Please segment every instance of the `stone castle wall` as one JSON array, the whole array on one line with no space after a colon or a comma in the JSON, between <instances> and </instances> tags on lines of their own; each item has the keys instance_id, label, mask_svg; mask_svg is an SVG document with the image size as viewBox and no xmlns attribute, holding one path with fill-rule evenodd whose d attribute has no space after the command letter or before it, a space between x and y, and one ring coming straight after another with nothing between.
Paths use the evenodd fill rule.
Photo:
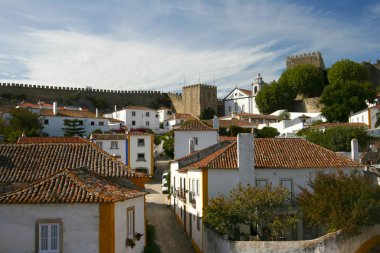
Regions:
<instances>
[{"instance_id":1,"label":"stone castle wall","mask_svg":"<svg viewBox=\"0 0 380 253\"><path fill-rule=\"evenodd\" d=\"M18 84L10 83L0 83L0 95L11 94L14 96L24 96L29 101L35 101L39 100L48 101L60 101L64 102L73 98L99 99L103 99L113 105L123 106L130 105L136 105L150 107L156 107L162 105L170 106L170 99L167 93L156 91L140 91L134 90L128 91L112 90L85 88L63 87L39 85Z\"/></svg>"},{"instance_id":2,"label":"stone castle wall","mask_svg":"<svg viewBox=\"0 0 380 253\"><path fill-rule=\"evenodd\" d=\"M204 109L211 108L217 112L217 88L216 86L201 84L192 85L183 87L182 98L183 102L183 106L184 112L189 113L195 116L200 116Z\"/></svg>"},{"instance_id":3,"label":"stone castle wall","mask_svg":"<svg viewBox=\"0 0 380 253\"><path fill-rule=\"evenodd\" d=\"M322 54L319 52L311 52L313 53L308 53L291 56L287 56L286 59L286 68L289 69L298 65L306 64L310 64L316 67L323 69L325 69L324 60L323 62Z\"/></svg>"},{"instance_id":4,"label":"stone castle wall","mask_svg":"<svg viewBox=\"0 0 380 253\"><path fill-rule=\"evenodd\" d=\"M173 109L178 113L185 113L184 106L183 107L183 102L182 98L183 98L181 94L173 93L168 93L168 96L171 101Z\"/></svg>"}]
</instances>

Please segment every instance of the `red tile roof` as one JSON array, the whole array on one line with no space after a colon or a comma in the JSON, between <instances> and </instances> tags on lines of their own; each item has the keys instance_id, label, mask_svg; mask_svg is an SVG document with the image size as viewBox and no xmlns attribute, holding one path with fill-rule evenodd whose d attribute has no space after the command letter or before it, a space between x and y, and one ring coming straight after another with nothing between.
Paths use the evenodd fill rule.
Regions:
<instances>
[{"instance_id":1,"label":"red tile roof","mask_svg":"<svg viewBox=\"0 0 380 253\"><path fill-rule=\"evenodd\" d=\"M20 137L17 142L17 143L21 144L19 143L85 143L89 141L85 139L80 137Z\"/></svg>"},{"instance_id":2,"label":"red tile roof","mask_svg":"<svg viewBox=\"0 0 380 253\"><path fill-rule=\"evenodd\" d=\"M92 134L92 139L99 140L126 140L128 139L128 135L126 134Z\"/></svg>"},{"instance_id":3,"label":"red tile roof","mask_svg":"<svg viewBox=\"0 0 380 253\"><path fill-rule=\"evenodd\" d=\"M131 136L149 136L154 135L149 133L144 132L136 131L130 131L129 134Z\"/></svg>"},{"instance_id":4,"label":"red tile roof","mask_svg":"<svg viewBox=\"0 0 380 253\"><path fill-rule=\"evenodd\" d=\"M175 131L216 131L218 130L208 126L199 120L190 120L185 122L184 122L178 126L179 127L173 130Z\"/></svg>"},{"instance_id":5,"label":"red tile roof","mask_svg":"<svg viewBox=\"0 0 380 253\"><path fill-rule=\"evenodd\" d=\"M0 145L0 183L29 183L48 176L64 168L70 169L85 166L89 169L102 176L109 178L119 178L148 177L143 173L133 172L130 168L92 143L41 143L19 144L4 144Z\"/></svg>"},{"instance_id":6,"label":"red tile roof","mask_svg":"<svg viewBox=\"0 0 380 253\"><path fill-rule=\"evenodd\" d=\"M128 106L124 109L140 110L148 110L155 111L154 109L141 106Z\"/></svg>"},{"instance_id":7,"label":"red tile roof","mask_svg":"<svg viewBox=\"0 0 380 253\"><path fill-rule=\"evenodd\" d=\"M0 204L28 204L71 203L107 203L125 200L145 195L145 193L134 189L129 189L106 179L85 168L78 169L63 169L37 181L20 190L0 195Z\"/></svg>"},{"instance_id":8,"label":"red tile roof","mask_svg":"<svg viewBox=\"0 0 380 253\"><path fill-rule=\"evenodd\" d=\"M255 149L255 168L296 168L300 169L305 168L335 168L362 167L362 165L346 157L300 138L259 138L254 139ZM228 169L237 169L237 142L232 142L231 144L190 165L185 168L181 168L181 170L192 168Z\"/></svg>"},{"instance_id":9,"label":"red tile roof","mask_svg":"<svg viewBox=\"0 0 380 253\"><path fill-rule=\"evenodd\" d=\"M198 118L190 114L180 113L176 113L175 115L175 119L186 120L195 120Z\"/></svg>"},{"instance_id":10,"label":"red tile roof","mask_svg":"<svg viewBox=\"0 0 380 253\"><path fill-rule=\"evenodd\" d=\"M238 89L246 95L248 96L252 96L252 91L251 90L238 88Z\"/></svg>"},{"instance_id":11,"label":"red tile roof","mask_svg":"<svg viewBox=\"0 0 380 253\"><path fill-rule=\"evenodd\" d=\"M227 120L219 120L219 127L224 128L228 128L233 125L236 126L248 128L252 128L256 126L258 124L248 122L243 120L239 120L234 118L233 119ZM206 123L207 124L211 126L213 124L213 120L211 119L212 120L207 120Z\"/></svg>"},{"instance_id":12,"label":"red tile roof","mask_svg":"<svg viewBox=\"0 0 380 253\"><path fill-rule=\"evenodd\" d=\"M219 142L228 141L237 141L237 137L233 136L219 136Z\"/></svg>"},{"instance_id":13,"label":"red tile roof","mask_svg":"<svg viewBox=\"0 0 380 253\"><path fill-rule=\"evenodd\" d=\"M260 119L264 119L277 120L278 118L278 116L273 115L259 114L243 113L239 113L241 114L237 114L237 116L241 116L243 118L247 118Z\"/></svg>"},{"instance_id":14,"label":"red tile roof","mask_svg":"<svg viewBox=\"0 0 380 253\"><path fill-rule=\"evenodd\" d=\"M92 112L80 110L68 110L64 109L62 110L58 110L57 115L54 115L53 110L47 109L43 109L41 110L40 111L40 115L43 116L61 116L65 117L82 118L96 118L96 114ZM109 118L99 117L97 118L102 119L107 119Z\"/></svg>"}]
</instances>

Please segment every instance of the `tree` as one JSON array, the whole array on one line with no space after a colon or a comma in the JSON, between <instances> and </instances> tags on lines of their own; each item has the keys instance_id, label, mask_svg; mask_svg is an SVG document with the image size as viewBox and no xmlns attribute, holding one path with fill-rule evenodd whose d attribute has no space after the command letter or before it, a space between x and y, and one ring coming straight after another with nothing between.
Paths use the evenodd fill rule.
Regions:
<instances>
[{"instance_id":1,"label":"tree","mask_svg":"<svg viewBox=\"0 0 380 253\"><path fill-rule=\"evenodd\" d=\"M356 112L361 110L367 108L366 100L371 103L375 100L376 93L372 88L371 90L369 83L364 83L362 84L355 81L347 81L339 80L332 84L326 86L323 92L320 101L326 106L322 109L322 113L326 118L330 122L347 122L349 116L351 112Z\"/></svg>"},{"instance_id":2,"label":"tree","mask_svg":"<svg viewBox=\"0 0 380 253\"><path fill-rule=\"evenodd\" d=\"M278 117L278 121L287 120L291 119L290 118L290 113L286 110L284 110Z\"/></svg>"},{"instance_id":3,"label":"tree","mask_svg":"<svg viewBox=\"0 0 380 253\"><path fill-rule=\"evenodd\" d=\"M354 81L358 83L363 83L368 82L368 72L366 68L361 64L352 61L348 59L347 59L336 62L332 65L328 71L328 80L330 85L340 84L341 83L345 81Z\"/></svg>"},{"instance_id":4,"label":"tree","mask_svg":"<svg viewBox=\"0 0 380 253\"><path fill-rule=\"evenodd\" d=\"M174 158L174 140L173 131L172 131L165 134L163 139L164 141L163 148L165 152L166 155L170 158Z\"/></svg>"},{"instance_id":5,"label":"tree","mask_svg":"<svg viewBox=\"0 0 380 253\"><path fill-rule=\"evenodd\" d=\"M92 134L103 134L103 131L100 129L98 128L93 131L92 130Z\"/></svg>"},{"instance_id":6,"label":"tree","mask_svg":"<svg viewBox=\"0 0 380 253\"><path fill-rule=\"evenodd\" d=\"M251 128L243 128L238 126L232 125L229 128L229 136L234 136L234 137L238 135L240 133L249 133L251 132Z\"/></svg>"},{"instance_id":7,"label":"tree","mask_svg":"<svg viewBox=\"0 0 380 253\"><path fill-rule=\"evenodd\" d=\"M256 137L259 138L273 138L279 135L280 134L276 128L270 127L265 127L257 131Z\"/></svg>"},{"instance_id":8,"label":"tree","mask_svg":"<svg viewBox=\"0 0 380 253\"><path fill-rule=\"evenodd\" d=\"M315 178L309 180L308 187L301 187L301 192L298 198L301 212L306 222L316 225L327 226L329 233L339 229L349 234L354 235L358 233L361 227L374 225L380 222L380 190L380 186L374 186L361 174L357 173L345 174L342 170L334 174L326 174L320 173L316 174Z\"/></svg>"},{"instance_id":9,"label":"tree","mask_svg":"<svg viewBox=\"0 0 380 253\"><path fill-rule=\"evenodd\" d=\"M296 134L299 136L303 136L309 141L316 144L331 150L335 152L341 151L349 152L351 149L351 139L357 139L362 150L364 150L366 147L370 138L370 137L364 128L358 127L332 127L323 131L313 128L305 128L301 130Z\"/></svg>"},{"instance_id":10,"label":"tree","mask_svg":"<svg viewBox=\"0 0 380 253\"><path fill-rule=\"evenodd\" d=\"M204 109L199 118L202 120L204 120L213 119L214 115L216 115L216 114L215 110L210 107L209 107L205 109Z\"/></svg>"},{"instance_id":11,"label":"tree","mask_svg":"<svg viewBox=\"0 0 380 253\"><path fill-rule=\"evenodd\" d=\"M3 124L2 130L7 137L7 141L13 142L17 141L20 136L24 133L28 136L32 137L35 136L40 136L41 131L42 127L39 118L38 114L32 112L27 109L23 108L17 108L10 111L11 118L9 126Z\"/></svg>"},{"instance_id":12,"label":"tree","mask_svg":"<svg viewBox=\"0 0 380 253\"><path fill-rule=\"evenodd\" d=\"M288 202L289 192L281 186L274 188L270 185L261 188L239 185L232 189L228 197L220 195L215 198L210 199L209 204L204 210L204 217L205 223L216 231L221 234L232 234L234 226L247 222L254 228L270 228L271 232L266 239L264 234L257 231L261 239L278 240L289 229L294 228L298 220L297 213Z\"/></svg>"},{"instance_id":13,"label":"tree","mask_svg":"<svg viewBox=\"0 0 380 253\"><path fill-rule=\"evenodd\" d=\"M263 85L262 89L257 95L255 99L260 112L265 114L269 114L277 110L284 109L291 111L294 105L294 100L298 92L292 87L286 83L280 84L274 81L268 85Z\"/></svg>"},{"instance_id":14,"label":"tree","mask_svg":"<svg viewBox=\"0 0 380 253\"><path fill-rule=\"evenodd\" d=\"M71 120L65 119L64 121L64 125L65 127L61 129L64 131L64 136L68 137L73 136L82 136L85 132L84 128L82 126L84 121L76 119Z\"/></svg>"},{"instance_id":15,"label":"tree","mask_svg":"<svg viewBox=\"0 0 380 253\"><path fill-rule=\"evenodd\" d=\"M322 69L316 67L310 64L302 64L286 70L283 72L278 82L281 84L286 84L292 87L298 92L296 93L302 94L306 97L313 97L320 96L326 83L325 77Z\"/></svg>"}]
</instances>

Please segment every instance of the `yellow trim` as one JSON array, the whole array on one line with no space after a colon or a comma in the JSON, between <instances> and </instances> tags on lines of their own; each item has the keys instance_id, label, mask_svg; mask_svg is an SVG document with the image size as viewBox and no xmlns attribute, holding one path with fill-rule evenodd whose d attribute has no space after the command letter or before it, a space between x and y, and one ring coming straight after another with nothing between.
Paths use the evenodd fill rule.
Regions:
<instances>
[{"instance_id":1,"label":"yellow trim","mask_svg":"<svg viewBox=\"0 0 380 253\"><path fill-rule=\"evenodd\" d=\"M372 129L371 124L371 111L372 110L368 109L368 115L369 129Z\"/></svg>"},{"instance_id":2,"label":"yellow trim","mask_svg":"<svg viewBox=\"0 0 380 253\"><path fill-rule=\"evenodd\" d=\"M202 252L199 248L197 244L196 244L194 240L191 240L191 242L196 252L197 253L202 253Z\"/></svg>"},{"instance_id":3,"label":"yellow trim","mask_svg":"<svg viewBox=\"0 0 380 253\"><path fill-rule=\"evenodd\" d=\"M99 253L114 253L115 251L115 207L114 203L103 203L99 205Z\"/></svg>"},{"instance_id":4,"label":"yellow trim","mask_svg":"<svg viewBox=\"0 0 380 253\"><path fill-rule=\"evenodd\" d=\"M362 244L355 252L356 253L367 253L372 248L376 245L380 245L380 236L375 236L373 237Z\"/></svg>"},{"instance_id":5,"label":"yellow trim","mask_svg":"<svg viewBox=\"0 0 380 253\"><path fill-rule=\"evenodd\" d=\"M204 229L204 225L203 212L204 208L208 206L208 170L206 169L202 169L202 243L202 248L201 252L203 252L203 247Z\"/></svg>"},{"instance_id":6,"label":"yellow trim","mask_svg":"<svg viewBox=\"0 0 380 253\"><path fill-rule=\"evenodd\" d=\"M154 151L153 153L154 148L153 143L154 145L154 135L151 135L151 165L150 172L150 176L153 176L154 174Z\"/></svg>"}]
</instances>

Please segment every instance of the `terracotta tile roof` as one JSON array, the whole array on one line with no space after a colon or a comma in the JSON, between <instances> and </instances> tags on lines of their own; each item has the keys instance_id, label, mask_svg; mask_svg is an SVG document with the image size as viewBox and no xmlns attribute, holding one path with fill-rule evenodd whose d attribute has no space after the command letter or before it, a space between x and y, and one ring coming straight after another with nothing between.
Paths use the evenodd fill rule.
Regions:
<instances>
[{"instance_id":1,"label":"terracotta tile roof","mask_svg":"<svg viewBox=\"0 0 380 253\"><path fill-rule=\"evenodd\" d=\"M195 120L198 118L190 114L180 113L176 113L175 115L175 119L186 120Z\"/></svg>"},{"instance_id":2,"label":"terracotta tile roof","mask_svg":"<svg viewBox=\"0 0 380 253\"><path fill-rule=\"evenodd\" d=\"M218 130L211 127L210 127L199 120L191 120L184 122L179 125L178 124L178 128L175 128L174 131L216 131Z\"/></svg>"},{"instance_id":3,"label":"terracotta tile roof","mask_svg":"<svg viewBox=\"0 0 380 253\"><path fill-rule=\"evenodd\" d=\"M68 110L64 109L62 110L58 110L57 115L54 115L53 110L47 109L43 109L41 110L40 111L40 115L43 116L61 116L65 117L82 118L96 118L96 114L92 112L80 110ZM107 119L109 118L101 117L97 117L100 119Z\"/></svg>"},{"instance_id":4,"label":"terracotta tile roof","mask_svg":"<svg viewBox=\"0 0 380 253\"><path fill-rule=\"evenodd\" d=\"M243 118L247 118L262 119L266 119L277 120L278 118L278 116L273 115L259 114L243 113L239 113L241 114L237 114L237 116L241 116Z\"/></svg>"},{"instance_id":5,"label":"terracotta tile roof","mask_svg":"<svg viewBox=\"0 0 380 253\"><path fill-rule=\"evenodd\" d=\"M233 125L236 126L250 128L254 127L258 124L248 122L243 120L239 120L234 118L233 119L227 120L219 120L219 127L224 128L228 128ZM211 119L212 120L207 120L206 123L207 125L212 126L213 124L213 120Z\"/></svg>"},{"instance_id":6,"label":"terracotta tile roof","mask_svg":"<svg viewBox=\"0 0 380 253\"><path fill-rule=\"evenodd\" d=\"M124 123L124 121L116 119L103 117L104 119L108 119L110 122L119 123Z\"/></svg>"},{"instance_id":7,"label":"terracotta tile roof","mask_svg":"<svg viewBox=\"0 0 380 253\"><path fill-rule=\"evenodd\" d=\"M91 139L100 140L126 140L128 139L128 135L126 134L92 134Z\"/></svg>"},{"instance_id":8,"label":"terracotta tile roof","mask_svg":"<svg viewBox=\"0 0 380 253\"><path fill-rule=\"evenodd\" d=\"M164 106L159 108L155 111L162 110L172 110L169 108Z\"/></svg>"},{"instance_id":9,"label":"terracotta tile roof","mask_svg":"<svg viewBox=\"0 0 380 253\"><path fill-rule=\"evenodd\" d=\"M155 111L154 109L141 106L128 106L124 109L140 110L148 110Z\"/></svg>"},{"instance_id":10,"label":"terracotta tile roof","mask_svg":"<svg viewBox=\"0 0 380 253\"><path fill-rule=\"evenodd\" d=\"M323 123L316 125L310 127L313 128L323 128L340 127L361 127L368 128L368 125L364 123Z\"/></svg>"},{"instance_id":11,"label":"terracotta tile roof","mask_svg":"<svg viewBox=\"0 0 380 253\"><path fill-rule=\"evenodd\" d=\"M128 166L119 161L92 143L42 143L20 144L0 144L0 182L5 183L29 183L48 176L64 168L76 168L84 166L102 176L109 178L121 178L146 177L146 174L131 171Z\"/></svg>"},{"instance_id":12,"label":"terracotta tile roof","mask_svg":"<svg viewBox=\"0 0 380 253\"><path fill-rule=\"evenodd\" d=\"M10 113L14 108L9 106L0 106L0 113Z\"/></svg>"},{"instance_id":13,"label":"terracotta tile roof","mask_svg":"<svg viewBox=\"0 0 380 253\"><path fill-rule=\"evenodd\" d=\"M252 96L252 91L251 90L238 88L238 90L239 90L244 93L244 94L248 96Z\"/></svg>"},{"instance_id":14,"label":"terracotta tile roof","mask_svg":"<svg viewBox=\"0 0 380 253\"><path fill-rule=\"evenodd\" d=\"M21 144L22 143L85 143L89 141L85 139L80 137L20 137L17 142L17 143Z\"/></svg>"},{"instance_id":15,"label":"terracotta tile roof","mask_svg":"<svg viewBox=\"0 0 380 253\"><path fill-rule=\"evenodd\" d=\"M50 175L35 182L20 190L0 195L0 204L34 204L79 203L107 203L125 200L145 195L145 193L137 190L125 188L98 175L85 168L81 168L79 169L64 169Z\"/></svg>"},{"instance_id":16,"label":"terracotta tile roof","mask_svg":"<svg viewBox=\"0 0 380 253\"><path fill-rule=\"evenodd\" d=\"M130 130L129 135L134 136L149 136L153 135L153 134L137 131L131 131Z\"/></svg>"},{"instance_id":17,"label":"terracotta tile roof","mask_svg":"<svg viewBox=\"0 0 380 253\"><path fill-rule=\"evenodd\" d=\"M237 141L237 137L231 136L219 136L219 142L228 141Z\"/></svg>"},{"instance_id":18,"label":"terracotta tile roof","mask_svg":"<svg viewBox=\"0 0 380 253\"><path fill-rule=\"evenodd\" d=\"M346 157L300 138L254 138L255 150L255 167L258 168L315 168L335 168L362 167L362 165ZM231 144L190 165L186 166L186 168L181 168L181 170L192 168L228 169L237 169L237 142L232 142Z\"/></svg>"}]
</instances>

